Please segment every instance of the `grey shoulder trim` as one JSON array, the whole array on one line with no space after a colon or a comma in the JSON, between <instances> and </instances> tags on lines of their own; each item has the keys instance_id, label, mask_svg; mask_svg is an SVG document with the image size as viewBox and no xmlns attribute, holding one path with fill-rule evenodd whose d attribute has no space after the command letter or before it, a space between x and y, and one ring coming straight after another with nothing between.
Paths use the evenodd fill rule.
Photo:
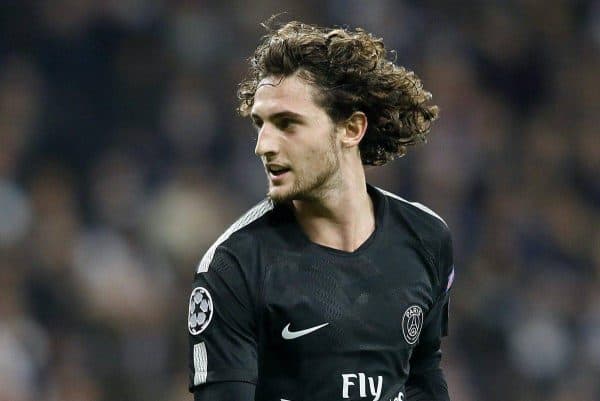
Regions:
<instances>
[{"instance_id":1,"label":"grey shoulder trim","mask_svg":"<svg viewBox=\"0 0 600 401\"><path fill-rule=\"evenodd\" d=\"M274 207L270 199L265 199L247 212L227 229L212 245L205 254L198 265L197 273L202 273L207 272L214 256L217 247L229 238L234 233L238 231L264 215Z\"/></svg>"},{"instance_id":2,"label":"grey shoulder trim","mask_svg":"<svg viewBox=\"0 0 600 401\"><path fill-rule=\"evenodd\" d=\"M433 216L438 219L447 227L448 227L447 223L436 213L432 210L426 206L420 203L415 202L411 202L399 196L387 191L377 187L374 187L378 190L383 194L390 197L401 201L409 204Z\"/></svg>"}]
</instances>

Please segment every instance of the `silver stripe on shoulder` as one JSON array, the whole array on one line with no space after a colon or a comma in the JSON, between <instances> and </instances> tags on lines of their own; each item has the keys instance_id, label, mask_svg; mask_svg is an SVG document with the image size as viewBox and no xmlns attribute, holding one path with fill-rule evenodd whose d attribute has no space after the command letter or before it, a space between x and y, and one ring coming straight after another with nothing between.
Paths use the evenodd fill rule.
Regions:
<instances>
[{"instance_id":1,"label":"silver stripe on shoulder","mask_svg":"<svg viewBox=\"0 0 600 401\"><path fill-rule=\"evenodd\" d=\"M197 269L197 273L203 273L208 271L211 262L214 256L214 254L218 246L229 238L234 233L258 219L264 215L274 207L270 199L266 199L255 206L234 223L215 241L202 258Z\"/></svg>"},{"instance_id":2,"label":"silver stripe on shoulder","mask_svg":"<svg viewBox=\"0 0 600 401\"><path fill-rule=\"evenodd\" d=\"M432 210L426 206L420 203L416 202L412 202L390 192L389 192L377 187L374 187L378 190L385 195L401 201L409 204L435 217L441 221L448 227L448 225L445 221L445 220Z\"/></svg>"},{"instance_id":3,"label":"silver stripe on shoulder","mask_svg":"<svg viewBox=\"0 0 600 401\"><path fill-rule=\"evenodd\" d=\"M194 345L193 351L194 369L194 385L199 385L205 383L207 379L207 356L206 347L203 341L199 343Z\"/></svg>"}]
</instances>

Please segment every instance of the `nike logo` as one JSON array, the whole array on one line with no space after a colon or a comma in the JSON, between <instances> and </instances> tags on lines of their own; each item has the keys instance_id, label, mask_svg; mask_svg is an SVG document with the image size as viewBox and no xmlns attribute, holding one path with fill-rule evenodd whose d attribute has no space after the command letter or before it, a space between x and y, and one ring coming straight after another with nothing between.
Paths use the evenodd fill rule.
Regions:
<instances>
[{"instance_id":1,"label":"nike logo","mask_svg":"<svg viewBox=\"0 0 600 401\"><path fill-rule=\"evenodd\" d=\"M298 338L311 333L324 327L328 325L330 323L326 323L306 329L297 331L290 331L289 328L291 323L288 323L284 328L282 332L282 335L283 339L289 340L293 339Z\"/></svg>"}]
</instances>

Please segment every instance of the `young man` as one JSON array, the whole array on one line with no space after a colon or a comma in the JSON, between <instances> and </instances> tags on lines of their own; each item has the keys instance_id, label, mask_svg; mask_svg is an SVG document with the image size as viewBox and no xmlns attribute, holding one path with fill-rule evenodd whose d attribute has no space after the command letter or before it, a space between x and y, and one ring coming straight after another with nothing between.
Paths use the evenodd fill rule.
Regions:
<instances>
[{"instance_id":1,"label":"young man","mask_svg":"<svg viewBox=\"0 0 600 401\"><path fill-rule=\"evenodd\" d=\"M256 154L263 160L268 180L268 196L225 231L202 258L196 273L189 304L188 323L190 343L190 389L198 401L320 401L353 400L384 401L449 400L447 387L439 365L441 337L446 334L448 297L453 275L451 241L447 226L440 217L422 205L409 202L366 183L363 165L381 165L405 153L407 146L424 141L438 108L426 104L431 97L414 74L388 60L383 41L361 30L324 29L292 21L265 36L251 60L250 78L240 86L241 114L251 116L257 131Z\"/></svg>"}]
</instances>

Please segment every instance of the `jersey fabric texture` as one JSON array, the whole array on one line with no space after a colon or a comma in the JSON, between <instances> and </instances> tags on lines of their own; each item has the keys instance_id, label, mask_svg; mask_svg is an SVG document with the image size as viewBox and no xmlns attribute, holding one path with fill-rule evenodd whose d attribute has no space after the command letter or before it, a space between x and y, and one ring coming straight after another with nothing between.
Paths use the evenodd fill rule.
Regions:
<instances>
[{"instance_id":1,"label":"jersey fabric texture","mask_svg":"<svg viewBox=\"0 0 600 401\"><path fill-rule=\"evenodd\" d=\"M289 205L272 205L270 199L261 202L230 227L205 254L195 275L188 315L190 390L201 392L204 385L223 382L245 382L255 384L255 401L409 400L409 394L422 391L409 389L412 382L419 383L426 372L440 372L437 386L446 387L439 368L441 337L447 334L449 292L454 275L450 234L445 222L431 210L374 187L367 186L375 208L376 228L369 238L354 252L347 252L312 243L298 225Z\"/></svg>"}]
</instances>

